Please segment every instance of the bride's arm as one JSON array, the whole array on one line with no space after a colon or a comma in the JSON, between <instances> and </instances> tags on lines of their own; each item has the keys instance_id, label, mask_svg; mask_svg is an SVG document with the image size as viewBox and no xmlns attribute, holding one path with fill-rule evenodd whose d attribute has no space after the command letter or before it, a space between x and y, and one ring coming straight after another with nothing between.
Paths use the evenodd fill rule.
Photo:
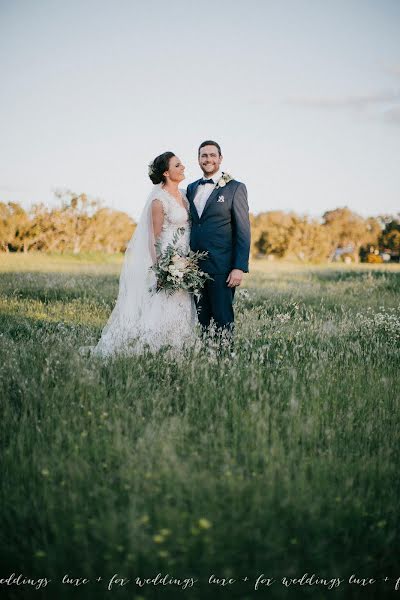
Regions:
<instances>
[{"instance_id":1,"label":"bride's arm","mask_svg":"<svg viewBox=\"0 0 400 600\"><path fill-rule=\"evenodd\" d=\"M155 199L152 203L152 221L153 233L155 241L156 242L161 233L164 221L164 215L163 206L161 200ZM154 249L154 253L152 257L155 262L156 259L155 247Z\"/></svg>"},{"instance_id":2,"label":"bride's arm","mask_svg":"<svg viewBox=\"0 0 400 600\"><path fill-rule=\"evenodd\" d=\"M162 203L160 200L156 199L152 203L152 213L153 233L156 240L160 236L164 220L164 215Z\"/></svg>"}]
</instances>

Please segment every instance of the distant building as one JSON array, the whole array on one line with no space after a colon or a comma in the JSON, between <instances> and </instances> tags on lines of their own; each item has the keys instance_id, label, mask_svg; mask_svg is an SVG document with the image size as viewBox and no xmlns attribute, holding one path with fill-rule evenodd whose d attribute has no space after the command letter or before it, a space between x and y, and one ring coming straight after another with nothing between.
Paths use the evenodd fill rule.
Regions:
<instances>
[{"instance_id":1,"label":"distant building","mask_svg":"<svg viewBox=\"0 0 400 600\"><path fill-rule=\"evenodd\" d=\"M354 245L350 244L346 246L340 248L336 248L336 249L332 256L332 261L335 262L344 261L345 263L349 263L353 261L354 259L354 249L355 251Z\"/></svg>"}]
</instances>

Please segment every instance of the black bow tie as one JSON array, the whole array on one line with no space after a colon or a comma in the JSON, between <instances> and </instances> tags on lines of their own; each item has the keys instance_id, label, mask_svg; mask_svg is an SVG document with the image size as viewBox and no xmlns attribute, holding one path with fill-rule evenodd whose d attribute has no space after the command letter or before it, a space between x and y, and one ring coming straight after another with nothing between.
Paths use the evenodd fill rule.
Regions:
<instances>
[{"instance_id":1,"label":"black bow tie","mask_svg":"<svg viewBox=\"0 0 400 600\"><path fill-rule=\"evenodd\" d=\"M213 179L206 179L202 178L199 182L199 185L210 184L214 184L214 183Z\"/></svg>"}]
</instances>

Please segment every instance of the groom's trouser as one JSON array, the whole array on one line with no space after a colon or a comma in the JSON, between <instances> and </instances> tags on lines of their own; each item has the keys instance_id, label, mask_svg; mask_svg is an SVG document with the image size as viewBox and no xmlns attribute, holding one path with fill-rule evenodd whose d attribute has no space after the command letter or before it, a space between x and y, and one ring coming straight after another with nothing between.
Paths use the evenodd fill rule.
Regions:
<instances>
[{"instance_id":1,"label":"groom's trouser","mask_svg":"<svg viewBox=\"0 0 400 600\"><path fill-rule=\"evenodd\" d=\"M234 316L232 304L236 287L230 288L226 283L229 273L225 274L211 274L212 280L207 280L201 292L201 297L196 301L199 323L206 329L210 324L211 319L214 319L217 328L233 330Z\"/></svg>"}]
</instances>

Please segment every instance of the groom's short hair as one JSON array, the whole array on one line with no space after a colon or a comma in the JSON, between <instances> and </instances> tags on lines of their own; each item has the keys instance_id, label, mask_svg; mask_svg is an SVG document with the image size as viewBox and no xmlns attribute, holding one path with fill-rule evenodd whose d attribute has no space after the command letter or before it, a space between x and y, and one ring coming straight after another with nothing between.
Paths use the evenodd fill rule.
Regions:
<instances>
[{"instance_id":1,"label":"groom's short hair","mask_svg":"<svg viewBox=\"0 0 400 600\"><path fill-rule=\"evenodd\" d=\"M203 142L202 142L198 150L198 155L200 155L201 148L202 148L205 146L212 145L216 147L218 149L219 155L220 157L222 154L220 145L216 142L212 140L207 140Z\"/></svg>"}]
</instances>

